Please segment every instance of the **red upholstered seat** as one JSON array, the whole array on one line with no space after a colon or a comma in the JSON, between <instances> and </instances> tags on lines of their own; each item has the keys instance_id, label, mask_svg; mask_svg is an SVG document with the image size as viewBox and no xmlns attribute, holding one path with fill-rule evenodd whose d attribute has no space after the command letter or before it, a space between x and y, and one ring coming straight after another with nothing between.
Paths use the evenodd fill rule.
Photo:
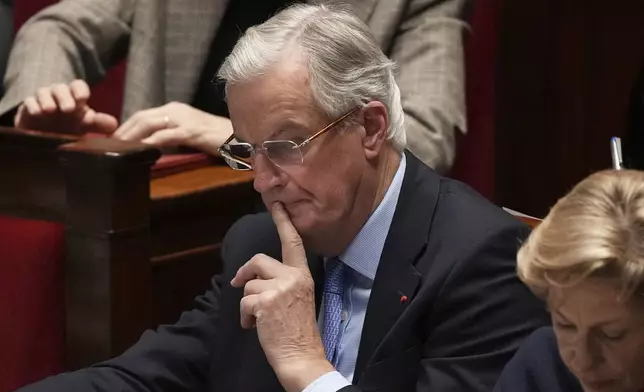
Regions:
<instances>
[{"instance_id":1,"label":"red upholstered seat","mask_svg":"<svg viewBox=\"0 0 644 392\"><path fill-rule=\"evenodd\" d=\"M63 350L63 325L64 321L62 268L63 246L63 230L60 225L0 216L0 348L0 392L12 391L21 386L62 370ZM50 0L22 1L14 3L14 18L17 29L32 13L53 2Z\"/></svg>"},{"instance_id":2,"label":"red upholstered seat","mask_svg":"<svg viewBox=\"0 0 644 392\"><path fill-rule=\"evenodd\" d=\"M11 391L26 383L33 382L62 370L63 350L63 325L64 321L62 256L63 231L60 225L42 222L0 217L0 391Z\"/></svg>"},{"instance_id":3,"label":"red upholstered seat","mask_svg":"<svg viewBox=\"0 0 644 392\"><path fill-rule=\"evenodd\" d=\"M0 216L0 392L12 391L21 386L58 372L62 371L64 341L63 276L62 270L63 250L63 230L60 225L43 222L24 220ZM14 2L14 16L16 29L31 15L54 1L48 0Z\"/></svg>"}]
</instances>

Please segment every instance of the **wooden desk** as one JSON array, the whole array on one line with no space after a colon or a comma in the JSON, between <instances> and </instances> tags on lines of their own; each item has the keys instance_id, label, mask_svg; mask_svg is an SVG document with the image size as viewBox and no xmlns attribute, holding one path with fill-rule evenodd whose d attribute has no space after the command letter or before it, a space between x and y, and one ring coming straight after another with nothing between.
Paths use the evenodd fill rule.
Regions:
<instances>
[{"instance_id":1,"label":"wooden desk","mask_svg":"<svg viewBox=\"0 0 644 392\"><path fill-rule=\"evenodd\" d=\"M252 187L252 172L237 172L224 165L211 165L152 180L150 186L152 204L151 223L151 247L153 274L153 324L168 323L174 322L182 310L189 309L195 296L209 288L211 277L221 269L220 249L221 241L230 226L243 215L255 212L255 207L261 199Z\"/></svg>"},{"instance_id":2,"label":"wooden desk","mask_svg":"<svg viewBox=\"0 0 644 392\"><path fill-rule=\"evenodd\" d=\"M84 139L57 134L0 128L0 215L5 215L61 223L65 230L65 325L66 368L74 369L117 355L137 340L143 330L159 323L174 321L181 310L189 308L193 298L207 288L211 277L220 267L219 247L226 231L236 219L255 210L259 198L252 188L252 175L246 172L235 172L226 167L213 165L150 180L150 168L161 154L157 149L143 144L107 139Z\"/></svg>"}]
</instances>

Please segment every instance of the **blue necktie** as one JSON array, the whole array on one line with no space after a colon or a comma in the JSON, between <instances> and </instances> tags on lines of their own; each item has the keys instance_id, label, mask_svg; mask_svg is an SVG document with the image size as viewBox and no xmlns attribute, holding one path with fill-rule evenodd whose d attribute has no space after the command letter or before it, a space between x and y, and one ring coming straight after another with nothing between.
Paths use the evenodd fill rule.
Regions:
<instances>
[{"instance_id":1,"label":"blue necktie","mask_svg":"<svg viewBox=\"0 0 644 392\"><path fill-rule=\"evenodd\" d=\"M323 299L324 303L324 325L322 333L322 339L325 350L327 360L335 366L337 365L337 349L339 333L340 333L343 304L343 298L345 271L345 265L337 258L327 259Z\"/></svg>"}]
</instances>

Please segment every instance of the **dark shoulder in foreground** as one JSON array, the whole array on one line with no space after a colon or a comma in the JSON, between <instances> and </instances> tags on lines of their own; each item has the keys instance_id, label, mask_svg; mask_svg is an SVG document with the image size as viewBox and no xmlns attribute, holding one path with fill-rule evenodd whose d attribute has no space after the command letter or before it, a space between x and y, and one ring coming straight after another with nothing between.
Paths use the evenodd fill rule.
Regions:
<instances>
[{"instance_id":1,"label":"dark shoulder in foreground","mask_svg":"<svg viewBox=\"0 0 644 392\"><path fill-rule=\"evenodd\" d=\"M494 204L471 187L457 180L442 176L421 162L412 153L407 153L407 167L399 201L412 203L416 213L431 222L433 235L437 234L435 228L440 228L441 238L456 238L460 241L475 241L508 229L520 230L526 236L531 229L521 221Z\"/></svg>"},{"instance_id":2,"label":"dark shoulder in foreground","mask_svg":"<svg viewBox=\"0 0 644 392\"><path fill-rule=\"evenodd\" d=\"M503 230L517 230L521 235L521 240L530 233L530 228L518 219L491 202L469 186L456 180L442 177L438 202L440 207L436 212L435 219L436 223L449 221L453 230L457 230L462 241L471 240L486 234L491 235ZM518 237L518 245L520 242Z\"/></svg>"},{"instance_id":3,"label":"dark shoulder in foreground","mask_svg":"<svg viewBox=\"0 0 644 392\"><path fill-rule=\"evenodd\" d=\"M493 392L582 392L582 388L574 376L567 368L560 357L554 332L551 327L543 327L533 332L523 343L515 355L505 367L495 387Z\"/></svg>"}]
</instances>

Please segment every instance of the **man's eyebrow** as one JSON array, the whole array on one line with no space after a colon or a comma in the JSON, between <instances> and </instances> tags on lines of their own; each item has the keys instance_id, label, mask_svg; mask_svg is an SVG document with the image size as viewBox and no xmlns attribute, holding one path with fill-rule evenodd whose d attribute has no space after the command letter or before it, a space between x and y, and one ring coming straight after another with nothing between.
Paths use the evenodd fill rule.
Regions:
<instances>
[{"instance_id":1,"label":"man's eyebrow","mask_svg":"<svg viewBox=\"0 0 644 392\"><path fill-rule=\"evenodd\" d=\"M274 140L280 135L284 134L287 130L288 129L283 128L279 128L270 135L266 140Z\"/></svg>"},{"instance_id":2,"label":"man's eyebrow","mask_svg":"<svg viewBox=\"0 0 644 392\"><path fill-rule=\"evenodd\" d=\"M304 132L308 133L309 131L307 127L303 124L292 120L285 120L282 126L271 134L266 140L274 140L278 136L285 133L290 131L299 132Z\"/></svg>"},{"instance_id":3,"label":"man's eyebrow","mask_svg":"<svg viewBox=\"0 0 644 392\"><path fill-rule=\"evenodd\" d=\"M273 140L280 135L286 132L292 131L299 132L299 131L304 132L308 134L309 130L304 124L291 120L285 120L282 126L277 129L267 138L264 140ZM235 134L233 139L239 143L245 143L252 144Z\"/></svg>"}]
</instances>

